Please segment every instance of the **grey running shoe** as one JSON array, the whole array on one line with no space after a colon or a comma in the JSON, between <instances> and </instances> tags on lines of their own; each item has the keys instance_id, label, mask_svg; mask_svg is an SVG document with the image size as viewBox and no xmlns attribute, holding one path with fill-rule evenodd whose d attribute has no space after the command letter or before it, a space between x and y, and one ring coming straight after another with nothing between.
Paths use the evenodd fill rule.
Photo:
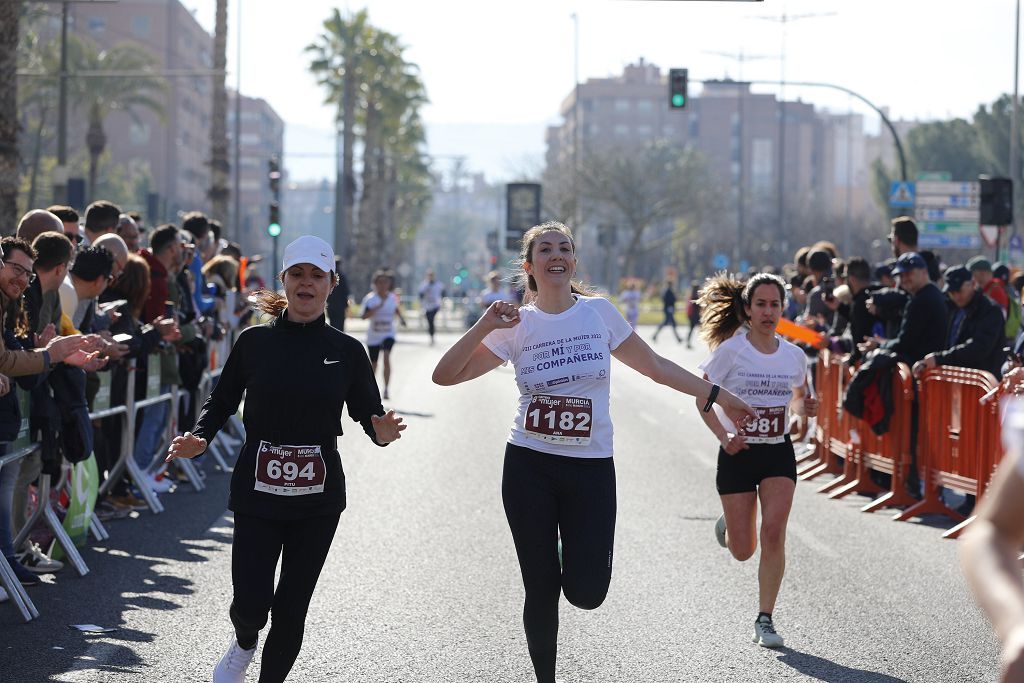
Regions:
<instances>
[{"instance_id":1,"label":"grey running shoe","mask_svg":"<svg viewBox=\"0 0 1024 683\"><path fill-rule=\"evenodd\" d=\"M784 643L783 638L776 632L771 618L764 616L760 616L755 623L753 642L763 647L770 648L782 647Z\"/></svg>"},{"instance_id":2,"label":"grey running shoe","mask_svg":"<svg viewBox=\"0 0 1024 683\"><path fill-rule=\"evenodd\" d=\"M726 522L724 512L715 523L715 536L720 546L727 549L726 532Z\"/></svg>"}]
</instances>

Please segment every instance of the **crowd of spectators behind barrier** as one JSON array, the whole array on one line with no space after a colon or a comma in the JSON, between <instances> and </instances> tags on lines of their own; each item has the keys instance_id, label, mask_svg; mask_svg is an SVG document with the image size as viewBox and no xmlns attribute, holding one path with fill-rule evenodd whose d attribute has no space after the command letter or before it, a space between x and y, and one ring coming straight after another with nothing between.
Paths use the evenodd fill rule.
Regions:
<instances>
[{"instance_id":1,"label":"crowd of spectators behind barrier","mask_svg":"<svg viewBox=\"0 0 1024 683\"><path fill-rule=\"evenodd\" d=\"M92 421L89 415L101 383L100 373L109 373L111 406L126 404L129 366L135 361L135 399L146 398L147 368L158 367L160 388L179 387L179 424L194 423L198 387L209 359L207 347L250 323L247 293L266 285L251 267L260 257L245 258L239 245L223 240L219 223L196 211L182 216L181 224L144 227L140 215L124 213L111 202L96 201L81 216L71 207L57 206L29 211L20 221L14 235L0 239L0 322L4 328L0 354L0 455L8 451L22 423L16 391L29 392L29 436L42 447L12 466L0 468L0 550L23 585L39 583L38 575L61 570L62 563L46 555L49 531L42 526L32 531L21 548L12 545L37 502L36 485L42 472L58 482L62 468L95 454L100 477L108 477L121 455L123 421L115 416ZM169 491L183 474L167 472L162 456L171 408L167 401L144 407L136 428L132 457L146 475L144 485L159 493ZM147 506L135 484L120 474L96 503L95 512L100 520L124 517ZM147 361L156 354L160 362L152 366Z\"/></svg>"},{"instance_id":2,"label":"crowd of spectators behind barrier","mask_svg":"<svg viewBox=\"0 0 1024 683\"><path fill-rule=\"evenodd\" d=\"M843 406L878 429L885 430L892 407L881 399L896 363L907 363L916 378L936 366L956 366L987 371L998 379L1024 363L1024 329L1021 324L1021 290L1024 285L1024 273L978 255L962 263L943 263L938 254L918 247L918 229L910 217L893 218L888 238L893 257L874 266L861 256L840 254L834 244L824 241L798 249L792 263L781 269L763 268L787 277L789 294L785 317L822 334L827 348L848 356L847 365L855 370ZM920 497L921 484L917 469L917 413L915 408L911 439L913 461L908 486L912 495ZM969 515L976 501L969 495L957 511ZM806 346L807 355L813 358L820 349ZM849 394L866 390L868 396ZM888 475L873 473L884 480Z\"/></svg>"}]
</instances>

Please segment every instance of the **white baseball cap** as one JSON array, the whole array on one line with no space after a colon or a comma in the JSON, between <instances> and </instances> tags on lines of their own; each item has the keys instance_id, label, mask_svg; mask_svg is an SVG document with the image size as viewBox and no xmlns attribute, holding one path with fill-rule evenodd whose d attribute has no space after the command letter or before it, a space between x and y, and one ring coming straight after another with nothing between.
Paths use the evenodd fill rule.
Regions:
<instances>
[{"instance_id":1,"label":"white baseball cap","mask_svg":"<svg viewBox=\"0 0 1024 683\"><path fill-rule=\"evenodd\" d=\"M284 251L282 270L286 270L293 265L307 263L315 266L326 272L334 271L335 258L332 247L325 241L315 236L307 235L298 238L287 245Z\"/></svg>"}]
</instances>

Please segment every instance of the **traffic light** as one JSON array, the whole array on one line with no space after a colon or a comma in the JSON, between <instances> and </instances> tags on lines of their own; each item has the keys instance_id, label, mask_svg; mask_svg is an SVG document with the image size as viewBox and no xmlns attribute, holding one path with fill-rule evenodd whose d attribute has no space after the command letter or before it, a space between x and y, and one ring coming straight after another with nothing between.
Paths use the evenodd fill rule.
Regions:
<instances>
[{"instance_id":1,"label":"traffic light","mask_svg":"<svg viewBox=\"0 0 1024 683\"><path fill-rule=\"evenodd\" d=\"M276 239L282 232L280 221L280 182L281 176L279 160L276 156L272 156L268 161L268 176L269 188L271 195L271 201L269 207L269 216L267 232L272 237Z\"/></svg>"},{"instance_id":2,"label":"traffic light","mask_svg":"<svg viewBox=\"0 0 1024 683\"><path fill-rule=\"evenodd\" d=\"M1012 180L1008 178L979 176L979 221L981 225L989 225L1004 226L1013 224Z\"/></svg>"},{"instance_id":3,"label":"traffic light","mask_svg":"<svg viewBox=\"0 0 1024 683\"><path fill-rule=\"evenodd\" d=\"M688 99L688 69L682 68L673 68L669 70L669 106L671 110L683 109L686 107Z\"/></svg>"},{"instance_id":4,"label":"traffic light","mask_svg":"<svg viewBox=\"0 0 1024 683\"><path fill-rule=\"evenodd\" d=\"M268 234L272 237L277 237L281 234L280 217L280 204L276 201L272 201L269 206Z\"/></svg>"}]
</instances>

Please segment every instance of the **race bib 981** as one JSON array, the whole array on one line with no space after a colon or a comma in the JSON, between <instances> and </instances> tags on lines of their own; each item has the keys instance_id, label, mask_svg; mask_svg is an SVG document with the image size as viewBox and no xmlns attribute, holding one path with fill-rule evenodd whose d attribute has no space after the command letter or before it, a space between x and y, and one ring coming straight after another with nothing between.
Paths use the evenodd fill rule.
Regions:
<instances>
[{"instance_id":1,"label":"race bib 981","mask_svg":"<svg viewBox=\"0 0 1024 683\"><path fill-rule=\"evenodd\" d=\"M529 435L546 442L567 445L586 446L590 443L593 413L591 399L582 397L545 395L539 394L531 397L524 420L524 429Z\"/></svg>"},{"instance_id":2,"label":"race bib 981","mask_svg":"<svg viewBox=\"0 0 1024 683\"><path fill-rule=\"evenodd\" d=\"M772 407L754 407L758 418L752 419L739 426L740 434L748 444L771 444L782 443L788 430L787 406L774 406Z\"/></svg>"}]
</instances>

